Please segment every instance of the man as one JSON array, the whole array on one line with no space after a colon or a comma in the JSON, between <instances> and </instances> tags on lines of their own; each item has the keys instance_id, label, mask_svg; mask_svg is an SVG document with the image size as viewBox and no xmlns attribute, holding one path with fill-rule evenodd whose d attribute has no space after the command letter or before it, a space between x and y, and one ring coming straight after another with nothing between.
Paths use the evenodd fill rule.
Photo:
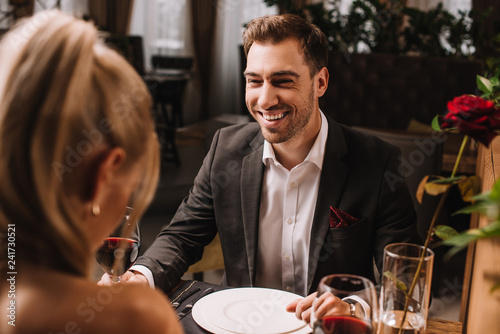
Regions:
<instances>
[{"instance_id":1,"label":"man","mask_svg":"<svg viewBox=\"0 0 500 334\"><path fill-rule=\"evenodd\" d=\"M304 296L314 292L321 277L333 273L353 273L374 279L373 257L380 271L384 245L393 242L413 241L416 236L415 225L416 219L410 194L403 183L390 188L383 175L388 171L397 172L399 150L373 137L369 137L337 123L320 111L318 101L327 89L329 77L327 67L327 41L320 29L293 15L258 17L249 24L244 34L244 45L247 56L246 79L246 102L248 109L257 122L223 128L215 134L212 144L188 197L183 201L171 223L164 229L128 275L129 280L152 284L166 291L176 286L187 268L201 258L204 247L219 233L226 269L223 283L232 286L259 286L288 290ZM288 307L302 319L309 320L310 297ZM330 222L330 214L345 217L336 229Z\"/></svg>"}]
</instances>

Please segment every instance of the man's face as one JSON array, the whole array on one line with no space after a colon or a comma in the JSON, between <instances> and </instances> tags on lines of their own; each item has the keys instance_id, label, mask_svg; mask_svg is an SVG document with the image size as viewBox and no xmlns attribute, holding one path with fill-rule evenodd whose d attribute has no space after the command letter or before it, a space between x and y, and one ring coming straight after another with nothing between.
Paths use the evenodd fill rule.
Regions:
<instances>
[{"instance_id":1,"label":"man's face","mask_svg":"<svg viewBox=\"0 0 500 334\"><path fill-rule=\"evenodd\" d=\"M294 138L299 140L310 130L318 132L320 124L318 97L324 93L328 75L325 67L312 78L309 69L299 48L299 43L291 38L274 45L254 43L249 50L247 58L247 67L245 71L246 85L246 105L251 114L260 125L264 138L271 143L282 143ZM326 81L324 77L326 71Z\"/></svg>"}]
</instances>

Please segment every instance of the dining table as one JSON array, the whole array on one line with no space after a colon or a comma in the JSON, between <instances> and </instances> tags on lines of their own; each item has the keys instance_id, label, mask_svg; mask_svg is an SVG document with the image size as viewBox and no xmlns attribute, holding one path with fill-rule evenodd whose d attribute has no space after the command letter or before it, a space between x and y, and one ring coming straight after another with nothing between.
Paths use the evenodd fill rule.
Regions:
<instances>
[{"instance_id":1,"label":"dining table","mask_svg":"<svg viewBox=\"0 0 500 334\"><path fill-rule=\"evenodd\" d=\"M175 310L179 317L179 321L183 327L186 334L208 334L213 333L204 329L197 324L193 318L192 313L192 306L199 300L209 294L214 292L232 288L232 287L220 285L194 280L184 280L177 287L168 294L171 305ZM462 325L460 322L441 319L428 319L425 334L462 334Z\"/></svg>"}]
</instances>

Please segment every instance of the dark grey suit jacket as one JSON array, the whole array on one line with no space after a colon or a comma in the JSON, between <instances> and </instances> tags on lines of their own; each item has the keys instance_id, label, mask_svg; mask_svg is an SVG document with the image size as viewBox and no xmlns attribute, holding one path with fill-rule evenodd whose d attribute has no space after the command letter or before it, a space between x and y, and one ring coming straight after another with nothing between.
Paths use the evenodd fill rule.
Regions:
<instances>
[{"instance_id":1,"label":"dark grey suit jacket","mask_svg":"<svg viewBox=\"0 0 500 334\"><path fill-rule=\"evenodd\" d=\"M418 242L415 225L416 218L411 197L404 182L388 182L385 172L397 173L399 162L399 149L374 137L362 134L328 118L329 125L328 136L311 236L308 272L308 291L314 292L321 277L333 273L353 273L374 279L373 257L380 272L384 245L394 242ZM255 277L259 221L259 207L264 168L262 161L264 139L257 123L225 127L215 134L211 147L188 195L184 200L170 224L162 230L154 243L136 263L148 267L153 273L156 286L169 292L178 282L189 266L201 259L204 247L219 233L225 264L225 284L232 286L253 286ZM359 219L357 223L344 228L331 229L329 225L330 206L340 209Z\"/></svg>"}]
</instances>

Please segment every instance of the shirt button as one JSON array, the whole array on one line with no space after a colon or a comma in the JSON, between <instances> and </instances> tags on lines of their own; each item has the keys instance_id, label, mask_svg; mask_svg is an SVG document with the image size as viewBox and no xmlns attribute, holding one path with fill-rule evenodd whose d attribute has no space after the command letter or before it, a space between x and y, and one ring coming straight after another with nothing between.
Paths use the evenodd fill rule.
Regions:
<instances>
[{"instance_id":1,"label":"shirt button","mask_svg":"<svg viewBox=\"0 0 500 334\"><path fill-rule=\"evenodd\" d=\"M292 218L288 218L287 221L287 222L289 225L293 224L293 219Z\"/></svg>"},{"instance_id":2,"label":"shirt button","mask_svg":"<svg viewBox=\"0 0 500 334\"><path fill-rule=\"evenodd\" d=\"M284 289L289 292L291 291L291 287L289 286L288 286Z\"/></svg>"},{"instance_id":3,"label":"shirt button","mask_svg":"<svg viewBox=\"0 0 500 334\"><path fill-rule=\"evenodd\" d=\"M297 186L296 182L291 182L290 187L291 188L293 189L297 187Z\"/></svg>"},{"instance_id":4,"label":"shirt button","mask_svg":"<svg viewBox=\"0 0 500 334\"><path fill-rule=\"evenodd\" d=\"M285 257L285 260L289 261L290 260L290 256L289 255L285 255L284 259Z\"/></svg>"}]
</instances>

